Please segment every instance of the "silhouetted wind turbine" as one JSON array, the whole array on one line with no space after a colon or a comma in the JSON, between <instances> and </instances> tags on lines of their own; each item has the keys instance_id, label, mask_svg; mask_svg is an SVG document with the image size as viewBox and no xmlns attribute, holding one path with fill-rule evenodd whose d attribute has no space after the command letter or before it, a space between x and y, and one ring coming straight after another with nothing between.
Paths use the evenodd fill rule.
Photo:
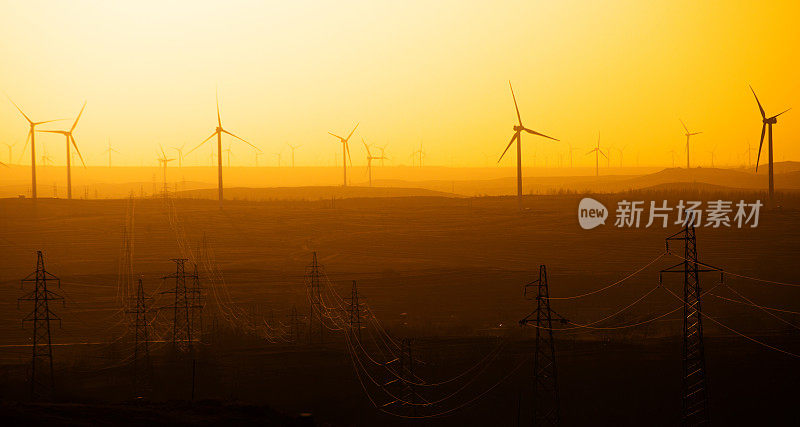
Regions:
<instances>
[{"instance_id":1,"label":"silhouetted wind turbine","mask_svg":"<svg viewBox=\"0 0 800 427\"><path fill-rule=\"evenodd\" d=\"M347 160L349 159L352 167L352 160L350 156L349 149L348 141L355 131L360 123L357 123L356 125L347 137L348 138L344 138L330 132L327 132L331 135L339 139L342 144L343 160L343 186L347 186L347 172L346 174Z\"/></svg>"},{"instance_id":2,"label":"silhouetted wind turbine","mask_svg":"<svg viewBox=\"0 0 800 427\"><path fill-rule=\"evenodd\" d=\"M84 167L86 167L85 162L81 155L74 138L73 133L84 110L86 105L85 101L70 130L66 131L54 130L44 130L38 132L55 133L64 135L66 139L66 152L67 186L67 199L72 199L71 170L71 164L70 143L74 147L79 156Z\"/></svg>"},{"instance_id":3,"label":"silhouetted wind turbine","mask_svg":"<svg viewBox=\"0 0 800 427\"><path fill-rule=\"evenodd\" d=\"M4 143L8 148L8 163L9 165L12 164L12 149L16 144L17 143L7 144L9 143Z\"/></svg>"},{"instance_id":4,"label":"silhouetted wind turbine","mask_svg":"<svg viewBox=\"0 0 800 427\"><path fill-rule=\"evenodd\" d=\"M230 168L231 166L231 157L232 153L231 146L229 143L228 148L227 147L224 151L227 155L227 167Z\"/></svg>"},{"instance_id":5,"label":"silhouetted wind turbine","mask_svg":"<svg viewBox=\"0 0 800 427\"><path fill-rule=\"evenodd\" d=\"M293 145L287 143L291 150L292 168L296 167L295 166L295 150L298 148L302 147L302 145L293 146Z\"/></svg>"},{"instance_id":6,"label":"silhouetted wind turbine","mask_svg":"<svg viewBox=\"0 0 800 427\"><path fill-rule=\"evenodd\" d=\"M624 145L624 146L616 150L619 152L620 158L620 168L624 167L623 166L624 149L625 150L627 146L627 145Z\"/></svg>"},{"instance_id":7,"label":"silhouetted wind turbine","mask_svg":"<svg viewBox=\"0 0 800 427\"><path fill-rule=\"evenodd\" d=\"M711 168L715 168L714 163L715 153L717 146L713 146L715 147L711 150L709 150L709 152L711 155Z\"/></svg>"},{"instance_id":8,"label":"silhouetted wind turbine","mask_svg":"<svg viewBox=\"0 0 800 427\"><path fill-rule=\"evenodd\" d=\"M385 156L372 156L370 151L369 146L364 140L362 137L362 142L367 152L367 165L369 180L369 184L370 188L372 186L371 167L372 160L383 160Z\"/></svg>"},{"instance_id":9,"label":"silhouetted wind turbine","mask_svg":"<svg viewBox=\"0 0 800 427\"><path fill-rule=\"evenodd\" d=\"M419 149L414 151L412 155L413 156L418 157L419 161L419 167L421 168L423 165L423 158L425 157L425 153L423 147L423 143L421 140L420 144L420 148Z\"/></svg>"},{"instance_id":10,"label":"silhouetted wind turbine","mask_svg":"<svg viewBox=\"0 0 800 427\"><path fill-rule=\"evenodd\" d=\"M686 142L687 165L687 171L690 167L690 159L689 155L690 151L690 137L696 135L703 133L701 132L690 132L687 127L683 121L679 119L681 123L685 130Z\"/></svg>"},{"instance_id":11,"label":"silhouetted wind turbine","mask_svg":"<svg viewBox=\"0 0 800 427\"><path fill-rule=\"evenodd\" d=\"M254 152L255 156L255 166L258 167L259 165L259 156L263 155L263 153L256 151Z\"/></svg>"},{"instance_id":12,"label":"silhouetted wind turbine","mask_svg":"<svg viewBox=\"0 0 800 427\"><path fill-rule=\"evenodd\" d=\"M276 156L278 163L278 167L282 166L281 165L282 150L278 152L274 152L273 155Z\"/></svg>"},{"instance_id":13,"label":"silhouetted wind turbine","mask_svg":"<svg viewBox=\"0 0 800 427\"><path fill-rule=\"evenodd\" d=\"M171 147L178 152L178 156L177 158L179 163L179 168L182 168L182 158L184 157L183 153L183 149L185 146L185 144L183 144L179 147Z\"/></svg>"},{"instance_id":14,"label":"silhouetted wind turbine","mask_svg":"<svg viewBox=\"0 0 800 427\"><path fill-rule=\"evenodd\" d=\"M194 151L215 136L217 137L217 154L218 176L218 195L220 207L222 207L223 199L222 156L222 141L221 137L223 133L233 137L249 145L258 151L260 151L260 149L249 142L226 130L222 127L221 120L218 97L217 93L216 100L218 124L215 131L207 138L196 147L189 151L187 155Z\"/></svg>"},{"instance_id":15,"label":"silhouetted wind turbine","mask_svg":"<svg viewBox=\"0 0 800 427\"><path fill-rule=\"evenodd\" d=\"M777 123L777 117L792 109L790 108L776 115L769 117L766 116L765 112L751 85L750 88L757 102L762 118L762 128L756 164L756 173L759 165L761 149L764 141L765 131L768 126L768 163L769 185L769 197L772 201L774 194L773 158L773 149L772 126Z\"/></svg>"},{"instance_id":16,"label":"silhouetted wind turbine","mask_svg":"<svg viewBox=\"0 0 800 427\"><path fill-rule=\"evenodd\" d=\"M517 191L518 201L521 206L522 194L522 164L521 141L521 132L524 131L531 134L541 136L552 140L559 141L559 140L527 128L523 124L511 83L509 82L512 95L518 120L518 125L513 126L514 133L510 141L498 160L498 164L512 144L516 141L517 161Z\"/></svg>"},{"instance_id":17,"label":"silhouetted wind turbine","mask_svg":"<svg viewBox=\"0 0 800 427\"><path fill-rule=\"evenodd\" d=\"M164 194L166 198L167 192L167 181L166 176L167 166L168 162L176 160L173 158L167 158L162 146L160 146L161 157L158 157L159 164L163 166L163 176Z\"/></svg>"},{"instance_id":18,"label":"silhouetted wind turbine","mask_svg":"<svg viewBox=\"0 0 800 427\"><path fill-rule=\"evenodd\" d=\"M601 150L599 145L600 139L600 135L598 132L598 139L596 147L589 151L586 155L588 155L594 152L596 156L596 177L599 177L599 155L603 155L604 157L608 158Z\"/></svg>"},{"instance_id":19,"label":"silhouetted wind turbine","mask_svg":"<svg viewBox=\"0 0 800 427\"><path fill-rule=\"evenodd\" d=\"M112 153L120 153L111 146L110 137L108 143L108 147L104 152L104 153L108 153L108 166L110 169L112 162L111 163Z\"/></svg>"},{"instance_id":20,"label":"silhouetted wind turbine","mask_svg":"<svg viewBox=\"0 0 800 427\"><path fill-rule=\"evenodd\" d=\"M570 168L574 167L573 166L573 155L572 153L577 150L579 150L579 148L572 148L574 147L570 144L572 143L568 143L569 150Z\"/></svg>"},{"instance_id":21,"label":"silhouetted wind turbine","mask_svg":"<svg viewBox=\"0 0 800 427\"><path fill-rule=\"evenodd\" d=\"M31 154L32 190L32 198L37 199L36 170L35 139L35 126L42 124L57 121L65 119L60 119L37 122L32 121L21 109L14 101L8 98L28 122L30 127L29 132L26 138L25 146L22 151L24 152L29 138L31 142Z\"/></svg>"},{"instance_id":22,"label":"silhouetted wind turbine","mask_svg":"<svg viewBox=\"0 0 800 427\"><path fill-rule=\"evenodd\" d=\"M672 156L672 166L674 169L675 165L675 150L670 150L670 152Z\"/></svg>"},{"instance_id":23,"label":"silhouetted wind turbine","mask_svg":"<svg viewBox=\"0 0 800 427\"><path fill-rule=\"evenodd\" d=\"M381 158L382 156L381 162L381 166L384 166L385 154L386 146L387 148L388 144L384 144L383 146L379 146L377 147L381 152Z\"/></svg>"}]
</instances>

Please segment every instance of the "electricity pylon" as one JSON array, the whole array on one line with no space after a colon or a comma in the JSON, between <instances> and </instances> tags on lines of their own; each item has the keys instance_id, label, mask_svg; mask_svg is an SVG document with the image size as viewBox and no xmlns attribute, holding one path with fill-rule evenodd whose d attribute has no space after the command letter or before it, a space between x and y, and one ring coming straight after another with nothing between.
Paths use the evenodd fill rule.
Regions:
<instances>
[{"instance_id":1,"label":"electricity pylon","mask_svg":"<svg viewBox=\"0 0 800 427\"><path fill-rule=\"evenodd\" d=\"M192 337L197 340L201 339L203 332L202 317L205 304L201 282L197 264L193 263L193 274L191 275L192 283L189 294L190 296L190 332Z\"/></svg>"},{"instance_id":2,"label":"electricity pylon","mask_svg":"<svg viewBox=\"0 0 800 427\"><path fill-rule=\"evenodd\" d=\"M135 308L127 312L133 315L130 327L133 329L134 339L134 358L133 362L134 378L134 388L137 395L145 391L150 385L150 365L148 324L147 315L147 302L150 298L144 292L142 279L139 278L135 299Z\"/></svg>"},{"instance_id":3,"label":"electricity pylon","mask_svg":"<svg viewBox=\"0 0 800 427\"><path fill-rule=\"evenodd\" d=\"M359 342L361 341L361 331L362 327L361 312L362 310L357 288L357 283L354 279L352 282L351 298L349 299L350 305L348 310L349 314L349 326L351 331L355 331Z\"/></svg>"},{"instance_id":4,"label":"electricity pylon","mask_svg":"<svg viewBox=\"0 0 800 427\"><path fill-rule=\"evenodd\" d=\"M661 271L661 273L683 273L684 277L683 302L683 336L682 359L683 370L682 381L682 424L686 426L704 425L709 423L707 377L706 379L702 321L700 272L720 272L722 281L722 270L698 261L695 230L693 217L688 216L682 230L666 238L666 249L669 254L671 241L683 241L683 261L673 266Z\"/></svg>"},{"instance_id":5,"label":"electricity pylon","mask_svg":"<svg viewBox=\"0 0 800 427\"><path fill-rule=\"evenodd\" d=\"M321 293L321 270L322 268L317 259L317 253L313 252L312 263L306 267L305 278L306 285L308 289L311 308L309 319L309 334L308 339L310 344L314 339L316 327L320 344L324 339L324 310Z\"/></svg>"},{"instance_id":6,"label":"electricity pylon","mask_svg":"<svg viewBox=\"0 0 800 427\"><path fill-rule=\"evenodd\" d=\"M54 388L53 361L51 341L50 322L57 320L61 325L61 319L49 309L49 301L63 301L64 297L55 292L48 290L47 281L54 281L60 289L60 279L45 270L42 251L37 251L37 261L36 270L21 281L23 286L27 283L34 283L34 289L17 300L19 301L34 301L34 308L28 315L23 318L23 322L33 322L32 361L30 375L30 387L31 399L47 398L51 396Z\"/></svg>"},{"instance_id":7,"label":"electricity pylon","mask_svg":"<svg viewBox=\"0 0 800 427\"><path fill-rule=\"evenodd\" d=\"M200 308L195 299L193 290L187 287L187 277L185 269L185 264L187 259L178 258L170 260L176 263L176 273L168 276L163 277L163 279L175 279L175 286L171 289L160 293L165 294L174 294L174 300L173 305L165 307L173 311L172 343L174 348L182 352L193 351L193 342L192 319L194 310Z\"/></svg>"},{"instance_id":8,"label":"electricity pylon","mask_svg":"<svg viewBox=\"0 0 800 427\"><path fill-rule=\"evenodd\" d=\"M557 380L557 371L555 351L555 343L553 337L552 323L554 318L563 323L567 322L551 310L550 304L546 265L539 265L539 279L525 285L524 294L527 298L530 287L536 287L536 297L537 309L519 322L522 326L532 322L536 329L536 337L534 359L534 390L532 410L533 425L559 425L559 396Z\"/></svg>"}]
</instances>

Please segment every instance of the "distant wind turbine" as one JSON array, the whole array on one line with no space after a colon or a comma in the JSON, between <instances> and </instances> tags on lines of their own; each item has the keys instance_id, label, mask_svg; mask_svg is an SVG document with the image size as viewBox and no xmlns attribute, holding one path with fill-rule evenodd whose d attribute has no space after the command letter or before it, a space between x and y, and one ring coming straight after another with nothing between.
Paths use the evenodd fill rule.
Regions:
<instances>
[{"instance_id":1,"label":"distant wind turbine","mask_svg":"<svg viewBox=\"0 0 800 427\"><path fill-rule=\"evenodd\" d=\"M167 166L168 162L176 160L173 158L167 158L162 146L159 146L161 155L157 158L161 167L162 165L163 176L163 180L164 196L166 197L168 191L166 174L167 170Z\"/></svg>"},{"instance_id":2,"label":"distant wind turbine","mask_svg":"<svg viewBox=\"0 0 800 427\"><path fill-rule=\"evenodd\" d=\"M7 144L9 143L4 143L8 148L8 163L9 165L12 164L12 149L16 144L17 143Z\"/></svg>"},{"instance_id":3,"label":"distant wind turbine","mask_svg":"<svg viewBox=\"0 0 800 427\"><path fill-rule=\"evenodd\" d=\"M769 131L768 140L768 170L769 178L768 182L769 188L769 199L773 201L774 191L773 160L773 148L772 129L773 125L777 123L777 117L792 109L790 108L776 115L769 117L766 116L765 112L751 85L750 88L757 102L762 118L762 128L756 166L756 173L759 165L761 149L763 145L766 127Z\"/></svg>"},{"instance_id":4,"label":"distant wind turbine","mask_svg":"<svg viewBox=\"0 0 800 427\"><path fill-rule=\"evenodd\" d=\"M281 165L282 149L281 151L272 153L277 158L278 166L279 168Z\"/></svg>"},{"instance_id":5,"label":"distant wind turbine","mask_svg":"<svg viewBox=\"0 0 800 427\"><path fill-rule=\"evenodd\" d=\"M349 158L352 168L352 160L350 156L348 142L351 137L357 128L359 124L358 122L356 125L347 137L345 138L339 136L330 132L327 132L331 135L339 139L342 144L343 162L343 186L347 186L347 161Z\"/></svg>"},{"instance_id":6,"label":"distant wind turbine","mask_svg":"<svg viewBox=\"0 0 800 427\"><path fill-rule=\"evenodd\" d=\"M385 156L372 156L368 145L362 137L362 142L367 152L367 165L369 180L369 186L372 187L372 179L371 168L372 160L383 160Z\"/></svg>"},{"instance_id":7,"label":"distant wind turbine","mask_svg":"<svg viewBox=\"0 0 800 427\"><path fill-rule=\"evenodd\" d=\"M547 138L558 142L559 140L527 128L523 124L511 83L509 80L509 84L511 91L519 124L513 126L514 133L510 141L498 160L498 164L512 144L516 141L517 161L517 191L518 201L521 206L522 196L522 163L521 140L521 132L524 131L531 134Z\"/></svg>"},{"instance_id":8,"label":"distant wind turbine","mask_svg":"<svg viewBox=\"0 0 800 427\"><path fill-rule=\"evenodd\" d=\"M110 137L108 143L108 147L104 152L104 153L108 153L108 167L110 168L112 164L112 153L120 153L111 146Z\"/></svg>"},{"instance_id":9,"label":"distant wind turbine","mask_svg":"<svg viewBox=\"0 0 800 427\"><path fill-rule=\"evenodd\" d=\"M293 145L287 143L291 150L292 168L296 167L295 166L295 150L298 148L302 147L302 145L293 146Z\"/></svg>"},{"instance_id":10,"label":"distant wind turbine","mask_svg":"<svg viewBox=\"0 0 800 427\"><path fill-rule=\"evenodd\" d=\"M183 144L179 147L172 147L173 149L177 151L178 155L177 160L178 158L178 162L179 168L182 168L182 160L184 156L183 154L183 150L185 146L185 144Z\"/></svg>"},{"instance_id":11,"label":"distant wind turbine","mask_svg":"<svg viewBox=\"0 0 800 427\"><path fill-rule=\"evenodd\" d=\"M227 154L227 167L230 168L231 166L231 159L232 151L230 143L227 148L223 151Z\"/></svg>"},{"instance_id":12,"label":"distant wind turbine","mask_svg":"<svg viewBox=\"0 0 800 427\"><path fill-rule=\"evenodd\" d=\"M579 148L573 148L573 147L570 142L568 145L569 148L569 152L570 168L574 167L573 166L573 152L577 150L579 150Z\"/></svg>"},{"instance_id":13,"label":"distant wind turbine","mask_svg":"<svg viewBox=\"0 0 800 427\"><path fill-rule=\"evenodd\" d=\"M414 151L411 155L418 158L418 166L421 168L423 165L423 158L424 158L426 154L424 151L423 147L423 143L421 140L419 149ZM413 162L412 165L413 167Z\"/></svg>"},{"instance_id":14,"label":"distant wind turbine","mask_svg":"<svg viewBox=\"0 0 800 427\"><path fill-rule=\"evenodd\" d=\"M220 207L222 207L223 199L223 186L222 163L222 140L221 138L223 133L233 137L249 145L258 151L261 151L256 146L234 134L224 129L222 126L219 106L218 93L216 94L216 100L218 124L215 131L207 138L196 147L189 151L187 155L195 150L214 137L217 136L217 155L218 177L218 195Z\"/></svg>"},{"instance_id":15,"label":"distant wind turbine","mask_svg":"<svg viewBox=\"0 0 800 427\"><path fill-rule=\"evenodd\" d=\"M620 158L619 160L620 166L621 169L623 166L623 162L624 152L627 147L627 145L625 145L620 148L616 150L618 151Z\"/></svg>"},{"instance_id":16,"label":"distant wind turbine","mask_svg":"<svg viewBox=\"0 0 800 427\"><path fill-rule=\"evenodd\" d=\"M687 167L687 171L690 167L690 137L696 135L703 133L701 132L690 132L685 124L681 119L680 121L685 130L686 142Z\"/></svg>"},{"instance_id":17,"label":"distant wind turbine","mask_svg":"<svg viewBox=\"0 0 800 427\"><path fill-rule=\"evenodd\" d=\"M596 176L599 177L599 156L602 155L607 158L606 154L601 151L599 143L600 143L600 135L598 132L598 139L596 147L589 151L586 155L588 155L594 152L596 157Z\"/></svg>"},{"instance_id":18,"label":"distant wind turbine","mask_svg":"<svg viewBox=\"0 0 800 427\"><path fill-rule=\"evenodd\" d=\"M51 122L58 121L63 119L50 120L37 122L32 121L21 109L14 101L8 98L28 122L30 127L26 138L25 145L22 151L24 152L27 147L28 139L31 141L31 165L32 181L31 194L33 199L37 199L36 171L35 138L35 127L38 125Z\"/></svg>"},{"instance_id":19,"label":"distant wind turbine","mask_svg":"<svg viewBox=\"0 0 800 427\"><path fill-rule=\"evenodd\" d=\"M70 146L73 146L78 154L85 169L86 166L84 160L77 146L73 133L84 110L86 105L85 101L75 121L72 126L68 131L54 130L44 130L39 132L55 133L64 135L66 139L67 187L67 198L72 200L71 168L71 161Z\"/></svg>"},{"instance_id":20,"label":"distant wind turbine","mask_svg":"<svg viewBox=\"0 0 800 427\"><path fill-rule=\"evenodd\" d=\"M712 168L716 167L714 166L715 152L717 147L715 144L714 149L713 147L711 151L710 149L709 152L711 156L711 168Z\"/></svg>"},{"instance_id":21,"label":"distant wind turbine","mask_svg":"<svg viewBox=\"0 0 800 427\"><path fill-rule=\"evenodd\" d=\"M385 151L388 145L389 144L384 144L383 146L379 146L377 147L381 152L381 158L382 156L381 162L381 166L384 166L385 155Z\"/></svg>"}]
</instances>

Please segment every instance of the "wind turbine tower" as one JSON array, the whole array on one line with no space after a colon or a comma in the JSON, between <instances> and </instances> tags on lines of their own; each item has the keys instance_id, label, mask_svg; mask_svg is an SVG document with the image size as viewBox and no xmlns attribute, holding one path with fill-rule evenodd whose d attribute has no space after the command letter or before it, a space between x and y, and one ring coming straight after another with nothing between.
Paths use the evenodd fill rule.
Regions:
<instances>
[{"instance_id":1,"label":"wind turbine tower","mask_svg":"<svg viewBox=\"0 0 800 427\"><path fill-rule=\"evenodd\" d=\"M773 146L772 129L773 125L777 123L777 117L792 109L790 108L776 115L769 117L766 116L765 112L751 85L750 88L757 102L762 118L762 128L756 164L756 173L760 160L760 155L764 140L765 131L768 126L768 164L769 186L769 198L772 202L774 195L773 155Z\"/></svg>"},{"instance_id":2,"label":"wind turbine tower","mask_svg":"<svg viewBox=\"0 0 800 427\"><path fill-rule=\"evenodd\" d=\"M509 82L513 101L518 119L518 125L513 126L514 133L510 141L498 160L498 164L512 144L516 141L517 161L517 190L518 202L521 207L522 197L522 163L521 140L521 132L524 131L531 134L547 138L558 142L559 140L527 128L523 125L511 82Z\"/></svg>"},{"instance_id":3,"label":"wind turbine tower","mask_svg":"<svg viewBox=\"0 0 800 427\"><path fill-rule=\"evenodd\" d=\"M696 135L703 133L701 132L690 132L685 124L681 119L680 121L685 130L686 142L687 167L687 171L690 167L690 137Z\"/></svg>"},{"instance_id":4,"label":"wind turbine tower","mask_svg":"<svg viewBox=\"0 0 800 427\"><path fill-rule=\"evenodd\" d=\"M69 131L51 130L44 130L39 132L54 133L64 135L66 138L66 153L67 187L67 191L68 199L71 200L72 196L71 169L71 161L70 144L72 144L80 158L84 168L86 167L85 163L76 144L73 133L84 110L86 105L85 101L75 121Z\"/></svg>"},{"instance_id":5,"label":"wind turbine tower","mask_svg":"<svg viewBox=\"0 0 800 427\"><path fill-rule=\"evenodd\" d=\"M352 168L352 159L350 158L349 147L348 141L358 127L359 123L356 124L356 125L347 137L348 138L344 138L330 132L327 132L331 135L339 139L342 144L343 162L343 186L347 186L347 161L349 158Z\"/></svg>"},{"instance_id":6,"label":"wind turbine tower","mask_svg":"<svg viewBox=\"0 0 800 427\"><path fill-rule=\"evenodd\" d=\"M220 208L222 207L223 201L223 186L222 163L222 133L226 134L243 142L249 145L258 151L261 151L256 146L236 135L224 129L221 123L221 118L219 106L218 94L216 94L216 100L218 124L215 131L207 138L196 147L189 151L187 155L198 148L211 139L216 136L217 138L217 155L218 177L218 196Z\"/></svg>"},{"instance_id":7,"label":"wind turbine tower","mask_svg":"<svg viewBox=\"0 0 800 427\"><path fill-rule=\"evenodd\" d=\"M36 122L32 121L21 109L20 107L9 98L12 103L29 123L29 130L28 135L26 138L26 147L29 138L31 142L31 170L32 176L31 195L34 200L37 199L36 170L35 140L35 127L38 125L61 120L64 119L59 119ZM22 151L25 152L25 146Z\"/></svg>"}]
</instances>

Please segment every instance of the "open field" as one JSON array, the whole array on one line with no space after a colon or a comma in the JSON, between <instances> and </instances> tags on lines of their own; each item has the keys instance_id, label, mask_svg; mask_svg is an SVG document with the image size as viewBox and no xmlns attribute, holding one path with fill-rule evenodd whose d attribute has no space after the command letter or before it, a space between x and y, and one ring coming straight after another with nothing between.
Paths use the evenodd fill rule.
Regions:
<instances>
[{"instance_id":1,"label":"open field","mask_svg":"<svg viewBox=\"0 0 800 427\"><path fill-rule=\"evenodd\" d=\"M452 404L463 403L510 373L530 352L531 327L523 330L516 323L531 311L533 302L522 297L522 286L535 278L539 264L547 264L552 297L582 294L626 276L664 252L664 238L679 228L618 229L613 226L613 213L606 226L587 231L577 225L576 211L581 195L526 196L522 213L516 209L516 198L391 197L309 201L227 202L222 212L213 201L174 199L174 212L189 244L196 248L205 235L232 301L252 314L285 321L294 305L304 315L309 311L303 274L315 250L338 294L348 297L351 280L357 280L361 295L392 337L416 339L422 365L419 371L433 380L458 374L507 339L501 355ZM54 334L55 354L59 395L70 401L92 403L88 408L62 409L74 418L129 400L127 354L116 284L127 200L91 200L85 201L0 199L0 326L3 400L25 399L24 376L30 331L22 329L20 320L30 307L16 308L20 279L34 270L36 249L45 251L47 270L60 277L67 305L53 308L64 320ZM197 398L265 405L287 416L292 423L300 412L313 412L318 421L335 425L404 423L374 410L361 389L343 339L332 333L325 345L271 344L223 326L211 331L199 355ZM680 311L640 327L602 331L557 333L562 413L567 426L593 421L611 425L638 425L646 414L651 425L676 425L680 407ZM775 423L797 422L793 409L798 359L761 347L709 322L705 326L712 419L717 423L759 419L767 412ZM781 210L762 210L758 228L697 229L700 260L739 274L792 284L800 281L794 268L798 254L800 196L784 192ZM160 278L175 271L169 259L182 256L176 227L163 200L135 200L134 271L150 293L166 289ZM585 323L605 317L633 302L658 284L658 271L679 261L667 255L621 285L579 300L553 301L553 309L573 322ZM481 420L514 424L521 389L524 415L531 372L529 363L464 410L425 423L455 425ZM703 310L726 325L788 351L800 352L799 331L755 309L708 296ZM153 400L187 400L185 363L171 359L166 345L153 350L156 363ZM760 304L797 311L800 306L800 289L728 277L725 283ZM692 196L752 201L761 195L747 190L717 192L712 188L696 193L677 193L670 189L595 196L609 208L621 199L660 200ZM601 324L611 327L649 319L681 306L669 294L658 288L640 303ZM680 277L669 276L663 285L679 292ZM718 274L703 275L704 289L716 285ZM790 313L778 313L785 321L800 325L800 317ZM733 299L731 292L719 286L715 293ZM3 406L4 414L31 409ZM214 301L209 299L208 314L215 313Z\"/></svg>"}]
</instances>

